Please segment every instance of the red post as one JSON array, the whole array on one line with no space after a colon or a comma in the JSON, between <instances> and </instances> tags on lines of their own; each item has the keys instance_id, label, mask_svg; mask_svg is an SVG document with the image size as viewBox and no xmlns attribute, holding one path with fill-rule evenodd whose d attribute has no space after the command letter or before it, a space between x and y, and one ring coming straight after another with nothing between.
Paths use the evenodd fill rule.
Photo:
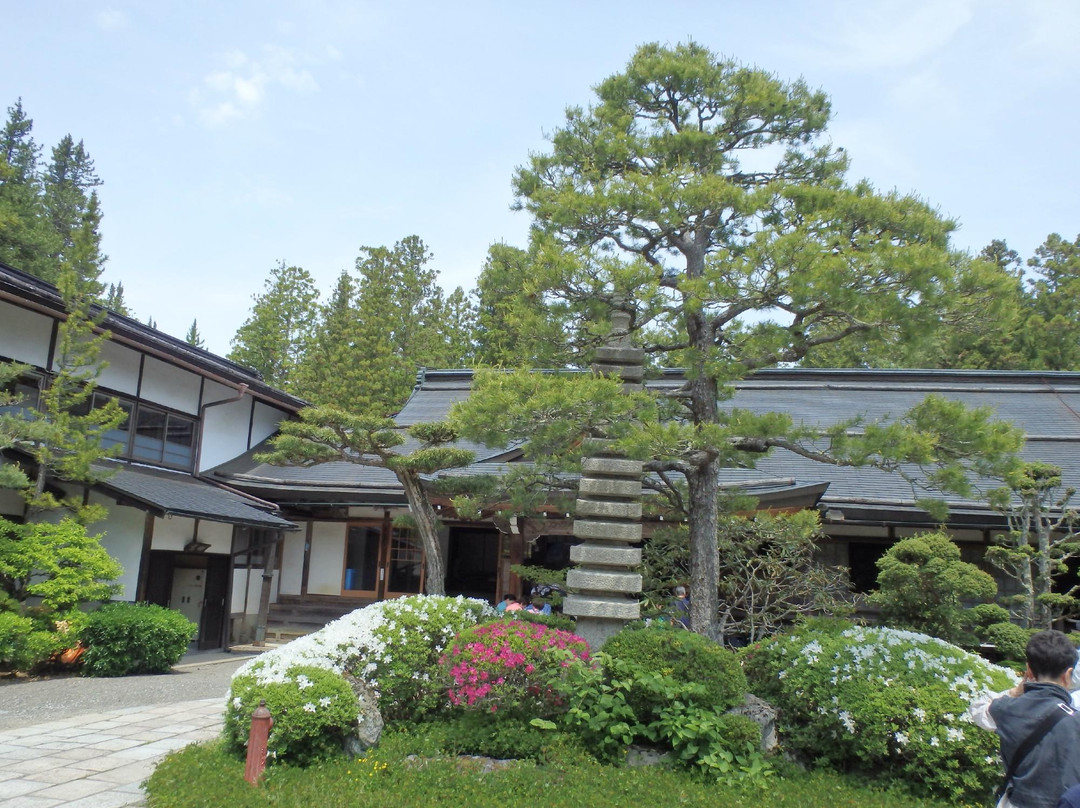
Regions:
<instances>
[{"instance_id":1,"label":"red post","mask_svg":"<svg viewBox=\"0 0 1080 808\"><path fill-rule=\"evenodd\" d=\"M253 713L252 718L247 751L245 771L245 781L256 785L266 766L268 738L273 722L270 710L266 707L265 700L260 700L259 705Z\"/></svg>"}]
</instances>

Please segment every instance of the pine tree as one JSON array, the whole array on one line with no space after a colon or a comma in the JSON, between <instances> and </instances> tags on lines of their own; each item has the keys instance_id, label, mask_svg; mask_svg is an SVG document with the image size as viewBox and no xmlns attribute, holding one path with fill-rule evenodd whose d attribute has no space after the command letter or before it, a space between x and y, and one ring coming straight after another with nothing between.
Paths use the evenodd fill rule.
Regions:
<instances>
[{"instance_id":1,"label":"pine tree","mask_svg":"<svg viewBox=\"0 0 1080 808\"><path fill-rule=\"evenodd\" d=\"M295 385L295 375L306 353L317 316L318 293L311 275L301 267L287 266L283 260L273 269L264 284L264 293L253 296L254 304L250 315L234 336L229 358L259 372L267 383L291 393Z\"/></svg>"},{"instance_id":2,"label":"pine tree","mask_svg":"<svg viewBox=\"0 0 1080 808\"><path fill-rule=\"evenodd\" d=\"M101 212L95 188L102 184L95 171L94 165L81 140L76 144L71 136L67 134L54 149L45 173L43 199L45 214L58 240L52 256L57 268L64 262L74 269L80 281L95 297L101 295L103 288L98 279L106 257L100 252L100 228ZM44 278L55 283L56 276Z\"/></svg>"},{"instance_id":3,"label":"pine tree","mask_svg":"<svg viewBox=\"0 0 1080 808\"><path fill-rule=\"evenodd\" d=\"M55 263L51 257L55 250L56 237L48 224L42 200L42 187L39 162L41 150L31 136L33 121L25 115L20 98L14 106L8 108L8 119L0 135L0 261L39 277L55 278Z\"/></svg>"},{"instance_id":4,"label":"pine tree","mask_svg":"<svg viewBox=\"0 0 1080 808\"><path fill-rule=\"evenodd\" d=\"M197 319L194 319L185 337L185 340L188 344L198 348L205 348L205 343L199 332L197 324Z\"/></svg>"}]
</instances>

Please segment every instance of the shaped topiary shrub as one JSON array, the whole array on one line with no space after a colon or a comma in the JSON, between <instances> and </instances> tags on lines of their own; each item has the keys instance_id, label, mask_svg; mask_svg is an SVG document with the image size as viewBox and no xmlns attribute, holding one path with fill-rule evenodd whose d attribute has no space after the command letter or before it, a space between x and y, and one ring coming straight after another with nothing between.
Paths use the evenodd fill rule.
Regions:
<instances>
[{"instance_id":1,"label":"shaped topiary shrub","mask_svg":"<svg viewBox=\"0 0 1080 808\"><path fill-rule=\"evenodd\" d=\"M624 661L639 666L642 671L661 674L671 678L675 683L701 685L700 691L687 693L685 697L693 705L724 711L743 703L747 689L746 679L737 656L729 650L701 635L671 626L653 626L642 627L632 624L606 641L603 650L611 659ZM643 722L653 720L664 703L654 703L647 691L637 688L629 696L631 705Z\"/></svg>"},{"instance_id":2,"label":"shaped topiary shrub","mask_svg":"<svg viewBox=\"0 0 1080 808\"><path fill-rule=\"evenodd\" d=\"M987 643L994 645L997 652L1002 660L1018 663L1024 663L1026 658L1026 646L1032 635L1038 629L1027 629L1010 622L1000 622L991 625L984 631L984 638Z\"/></svg>"},{"instance_id":3,"label":"shaped topiary shrub","mask_svg":"<svg viewBox=\"0 0 1080 808\"><path fill-rule=\"evenodd\" d=\"M373 604L346 615L312 634L265 653L241 667L234 676L246 675L256 663L283 676L293 665L308 665L352 675L365 682L377 692L379 709L386 722L420 720L446 703L445 689L438 680L438 661L444 650L461 630L495 615L494 609L486 601L456 597L418 595Z\"/></svg>"},{"instance_id":4,"label":"shaped topiary shrub","mask_svg":"<svg viewBox=\"0 0 1080 808\"><path fill-rule=\"evenodd\" d=\"M83 673L88 676L111 677L139 674L167 673L187 650L190 642L196 635L198 627L179 612L151 604L111 603L103 606L90 614L81 632L81 641L87 648L83 661Z\"/></svg>"},{"instance_id":5,"label":"shaped topiary shrub","mask_svg":"<svg viewBox=\"0 0 1080 808\"><path fill-rule=\"evenodd\" d=\"M268 740L268 762L285 762L305 765L342 755L345 738L355 730L359 708L357 697L341 674L311 666L292 666L283 674L256 663L248 673L233 678L225 713L223 733L226 748L238 756L245 756L252 715L262 699L272 714L273 723Z\"/></svg>"},{"instance_id":6,"label":"shaped topiary shrub","mask_svg":"<svg viewBox=\"0 0 1080 808\"><path fill-rule=\"evenodd\" d=\"M498 620L469 628L461 632L440 660L441 673L449 683L449 702L456 707L493 713L499 710L533 718L550 716L559 709L562 700L554 686L569 666L589 660L588 644L582 637L535 623L513 620Z\"/></svg>"},{"instance_id":7,"label":"shaped topiary shrub","mask_svg":"<svg viewBox=\"0 0 1080 808\"><path fill-rule=\"evenodd\" d=\"M966 717L967 704L980 692L1004 690L1016 683L1014 675L950 644L923 634L884 628L865 628L838 621L812 621L797 630L745 649L742 655L751 690L780 709L780 733L784 746L806 758L843 770L854 769L908 786L917 793L953 800L983 801L1001 776L996 734L976 728Z\"/></svg>"}]
</instances>

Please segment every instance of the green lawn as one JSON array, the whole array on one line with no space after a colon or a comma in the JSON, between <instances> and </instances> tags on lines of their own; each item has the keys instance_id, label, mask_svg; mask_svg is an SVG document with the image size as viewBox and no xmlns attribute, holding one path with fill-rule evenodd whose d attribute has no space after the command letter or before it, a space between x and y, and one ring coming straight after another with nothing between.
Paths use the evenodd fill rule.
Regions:
<instances>
[{"instance_id":1,"label":"green lawn","mask_svg":"<svg viewBox=\"0 0 1080 808\"><path fill-rule=\"evenodd\" d=\"M703 783L686 774L657 768L612 768L576 759L543 767L521 762L500 771L480 773L470 761L453 759L421 762L404 757L391 742L365 759L333 761L308 768L270 767L260 787L252 787L243 780L243 764L222 752L216 744L190 747L170 756L160 765L148 783L150 808L204 808L208 806L298 808L409 808L508 808L512 806L537 806L541 808L647 808L672 805L735 808L769 806L840 808L956 808L943 802L919 800L899 792L883 791L838 774L793 772L770 778L765 786L744 788Z\"/></svg>"}]
</instances>

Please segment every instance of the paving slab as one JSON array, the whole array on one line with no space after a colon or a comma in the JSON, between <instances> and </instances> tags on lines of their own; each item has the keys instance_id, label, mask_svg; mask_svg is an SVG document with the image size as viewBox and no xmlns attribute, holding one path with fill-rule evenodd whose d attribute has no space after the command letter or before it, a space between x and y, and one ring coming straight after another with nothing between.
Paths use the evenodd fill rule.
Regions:
<instances>
[{"instance_id":1,"label":"paving slab","mask_svg":"<svg viewBox=\"0 0 1080 808\"><path fill-rule=\"evenodd\" d=\"M194 662L176 668L171 675L103 680L67 679L0 683L0 805L4 808L125 808L146 805L141 786L158 762L171 751L216 737L220 732L229 678L246 657L221 654L211 656L193 656ZM116 709L102 709L111 703Z\"/></svg>"}]
</instances>

